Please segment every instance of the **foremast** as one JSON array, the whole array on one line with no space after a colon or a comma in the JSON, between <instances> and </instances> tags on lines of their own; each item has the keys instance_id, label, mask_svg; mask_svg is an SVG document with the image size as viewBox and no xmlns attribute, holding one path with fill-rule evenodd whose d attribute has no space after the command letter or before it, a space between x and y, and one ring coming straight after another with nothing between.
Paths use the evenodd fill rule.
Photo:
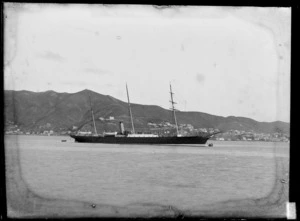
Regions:
<instances>
[{"instance_id":1,"label":"foremast","mask_svg":"<svg viewBox=\"0 0 300 221\"><path fill-rule=\"evenodd\" d=\"M128 90L127 84L126 82L126 86L127 96L128 102L129 112L131 120L132 128L132 133L135 134L135 130L134 127L132 114L130 102Z\"/></svg>"},{"instance_id":2,"label":"foremast","mask_svg":"<svg viewBox=\"0 0 300 221\"><path fill-rule=\"evenodd\" d=\"M176 104L176 101L175 103L173 99L173 95L174 93L172 91L171 82L170 84L170 93L171 99L170 101L172 106L171 109L173 112L174 121L176 126L176 130L177 136L179 135L178 128L178 127L176 116L176 112L175 114L176 108L175 110L174 104Z\"/></svg>"}]
</instances>

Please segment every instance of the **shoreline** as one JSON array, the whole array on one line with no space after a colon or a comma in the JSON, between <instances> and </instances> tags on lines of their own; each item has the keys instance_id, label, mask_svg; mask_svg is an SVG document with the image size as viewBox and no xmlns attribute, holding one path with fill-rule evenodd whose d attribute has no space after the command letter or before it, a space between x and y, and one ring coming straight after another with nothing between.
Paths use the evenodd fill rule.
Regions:
<instances>
[{"instance_id":1,"label":"shoreline","mask_svg":"<svg viewBox=\"0 0 300 221\"><path fill-rule=\"evenodd\" d=\"M275 143L290 143L290 141L282 141L260 140L211 140L211 139L206 142L258 142ZM50 137L70 137L71 139L70 135L52 135L36 134L3 134L6 136L33 136Z\"/></svg>"}]
</instances>

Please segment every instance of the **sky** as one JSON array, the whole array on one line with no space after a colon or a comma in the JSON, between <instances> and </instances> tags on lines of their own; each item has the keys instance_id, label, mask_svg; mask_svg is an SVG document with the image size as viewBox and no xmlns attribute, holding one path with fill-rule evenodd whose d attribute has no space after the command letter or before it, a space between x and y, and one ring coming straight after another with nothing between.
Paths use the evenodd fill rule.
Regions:
<instances>
[{"instance_id":1,"label":"sky","mask_svg":"<svg viewBox=\"0 0 300 221\"><path fill-rule=\"evenodd\" d=\"M152 6L128 5L89 5L5 3L4 38L4 88L8 90L26 90L40 92L49 90L72 93L88 89L126 101L126 82L128 85L131 103L159 105L164 108L170 108L169 86L171 82L177 109L181 111L197 111L225 117L230 116L248 117L258 121L270 122L279 120L290 123L290 84L291 8L251 7L241 7L177 6L162 8Z\"/></svg>"}]
</instances>

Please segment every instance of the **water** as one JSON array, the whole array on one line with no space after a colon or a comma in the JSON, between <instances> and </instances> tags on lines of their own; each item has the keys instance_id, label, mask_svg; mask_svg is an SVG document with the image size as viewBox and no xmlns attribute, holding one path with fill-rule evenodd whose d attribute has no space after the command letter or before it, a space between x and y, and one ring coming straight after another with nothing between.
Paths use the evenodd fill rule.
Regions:
<instances>
[{"instance_id":1,"label":"water","mask_svg":"<svg viewBox=\"0 0 300 221\"><path fill-rule=\"evenodd\" d=\"M230 200L256 199L268 196L271 192L277 180L282 179L288 180L289 148L289 143L208 141L214 143L213 147L193 145L171 145L167 146L141 145L90 144L74 143L73 138L61 137L26 136L7 136L5 140L6 152L15 148L19 149L19 159L22 178L30 190L40 197L56 199L74 200L115 206L154 205L171 205L181 210L195 211L208 205L212 205ZM65 138L68 142L60 142Z\"/></svg>"}]
</instances>

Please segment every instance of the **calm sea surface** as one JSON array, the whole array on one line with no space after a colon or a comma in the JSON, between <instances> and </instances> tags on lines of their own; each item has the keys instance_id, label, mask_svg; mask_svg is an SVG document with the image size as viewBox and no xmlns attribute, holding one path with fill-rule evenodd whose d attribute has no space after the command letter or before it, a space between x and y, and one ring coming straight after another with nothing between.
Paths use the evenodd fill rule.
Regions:
<instances>
[{"instance_id":1,"label":"calm sea surface","mask_svg":"<svg viewBox=\"0 0 300 221\"><path fill-rule=\"evenodd\" d=\"M6 148L20 148L19 156L23 179L30 189L39 196L72 200L77 200L114 205L125 205L143 203L158 203L164 205L173 205L183 209L197 209L201 205L233 199L260 198L269 194L277 178L276 173L276 163L280 162L286 176L288 176L289 152L289 143L208 141L214 143L213 147L190 145L179 146L129 145L99 144L91 144L75 143L73 139L68 137L22 136L13 136L5 136ZM65 138L68 142L60 142Z\"/></svg>"}]
</instances>

